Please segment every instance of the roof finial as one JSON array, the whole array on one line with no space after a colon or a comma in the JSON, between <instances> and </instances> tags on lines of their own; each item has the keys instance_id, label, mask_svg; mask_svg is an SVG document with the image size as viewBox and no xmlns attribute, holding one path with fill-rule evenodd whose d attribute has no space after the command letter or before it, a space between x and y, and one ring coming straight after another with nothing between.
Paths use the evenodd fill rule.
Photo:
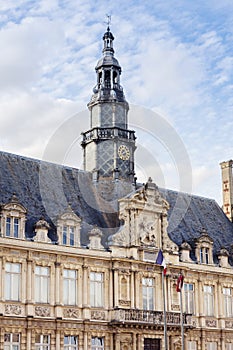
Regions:
<instances>
[{"instance_id":1,"label":"roof finial","mask_svg":"<svg viewBox=\"0 0 233 350\"><path fill-rule=\"evenodd\" d=\"M106 23L108 27L107 28L108 32L110 29L109 27L111 23L111 15L110 14L106 14L107 20L105 23Z\"/></svg>"}]
</instances>

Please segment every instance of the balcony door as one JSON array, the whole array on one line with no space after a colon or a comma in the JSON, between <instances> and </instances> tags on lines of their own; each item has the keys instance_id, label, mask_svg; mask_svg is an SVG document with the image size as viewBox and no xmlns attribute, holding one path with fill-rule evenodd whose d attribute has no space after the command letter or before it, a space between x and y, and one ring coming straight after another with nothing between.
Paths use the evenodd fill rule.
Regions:
<instances>
[{"instance_id":1,"label":"balcony door","mask_svg":"<svg viewBox=\"0 0 233 350\"><path fill-rule=\"evenodd\" d=\"M144 350L160 350L161 348L160 343L160 339L154 339L148 338L144 338Z\"/></svg>"}]
</instances>

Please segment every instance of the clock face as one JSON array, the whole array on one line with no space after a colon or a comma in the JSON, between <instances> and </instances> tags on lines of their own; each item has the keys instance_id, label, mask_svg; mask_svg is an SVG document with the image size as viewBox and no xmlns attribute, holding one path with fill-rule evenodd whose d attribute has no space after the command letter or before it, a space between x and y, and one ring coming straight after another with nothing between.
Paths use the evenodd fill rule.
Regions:
<instances>
[{"instance_id":1,"label":"clock face","mask_svg":"<svg viewBox=\"0 0 233 350\"><path fill-rule=\"evenodd\" d=\"M130 152L127 146L123 145L120 145L118 150L118 154L121 159L124 160L128 160L130 157Z\"/></svg>"}]
</instances>

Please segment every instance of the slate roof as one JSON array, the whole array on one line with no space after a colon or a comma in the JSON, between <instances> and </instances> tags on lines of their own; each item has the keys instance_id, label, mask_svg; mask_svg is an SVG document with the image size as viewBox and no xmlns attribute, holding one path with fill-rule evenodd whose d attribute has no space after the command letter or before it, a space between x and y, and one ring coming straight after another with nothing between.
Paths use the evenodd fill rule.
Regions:
<instances>
[{"instance_id":1,"label":"slate roof","mask_svg":"<svg viewBox=\"0 0 233 350\"><path fill-rule=\"evenodd\" d=\"M217 255L221 248L227 248L232 256L232 250L231 246L233 243L233 224L226 216L216 201L213 199L203 197L175 191L160 189L160 191L164 198L169 202L170 208L168 214L169 220L168 233L171 239L179 246L185 241L191 245L192 251L191 257L195 260L194 254L195 240L200 237L202 229L205 229L214 242L213 247L214 259L217 264Z\"/></svg>"},{"instance_id":2,"label":"slate roof","mask_svg":"<svg viewBox=\"0 0 233 350\"><path fill-rule=\"evenodd\" d=\"M107 242L107 237L117 231L119 226L118 217L114 210L110 210L108 203L102 203L96 194L90 173L73 168L16 155L4 152L0 152L0 204L7 204L15 193L21 203L27 210L26 236L31 239L34 235L33 228L34 224L43 216L50 224L52 228L49 236L55 241L57 240L56 231L56 220L59 215L63 214L69 205L78 216L82 218L81 244L85 246L88 242L87 234L94 225L98 225L103 232L103 243ZM170 190L160 189L161 194L169 203L170 207L168 215L169 222L168 231L170 237L179 247L183 241L187 241L194 250L195 240L200 236L200 232L204 227L214 242L214 256L216 261L216 255L221 248L226 247L231 253L231 246L233 242L233 225L225 215L215 200Z\"/></svg>"}]
</instances>

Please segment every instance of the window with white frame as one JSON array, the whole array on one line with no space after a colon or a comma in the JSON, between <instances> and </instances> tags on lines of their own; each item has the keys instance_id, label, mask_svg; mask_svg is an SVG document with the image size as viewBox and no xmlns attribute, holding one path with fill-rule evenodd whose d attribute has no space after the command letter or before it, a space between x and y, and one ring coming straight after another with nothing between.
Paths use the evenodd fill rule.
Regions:
<instances>
[{"instance_id":1,"label":"window with white frame","mask_svg":"<svg viewBox=\"0 0 233 350\"><path fill-rule=\"evenodd\" d=\"M13 263L7 262L5 265L5 298L6 300L10 300L19 301L20 299L21 278L21 264L17 263Z\"/></svg>"},{"instance_id":2,"label":"window with white frame","mask_svg":"<svg viewBox=\"0 0 233 350\"><path fill-rule=\"evenodd\" d=\"M209 258L209 248L203 247L201 247L200 250L200 263L209 264L210 259Z\"/></svg>"},{"instance_id":3,"label":"window with white frame","mask_svg":"<svg viewBox=\"0 0 233 350\"><path fill-rule=\"evenodd\" d=\"M183 289L184 291L184 306L185 312L190 314L194 314L194 284L190 283L184 283Z\"/></svg>"},{"instance_id":4,"label":"window with white frame","mask_svg":"<svg viewBox=\"0 0 233 350\"><path fill-rule=\"evenodd\" d=\"M49 302L49 291L50 275L50 271L49 267L37 266L35 268L35 300L36 302L47 303Z\"/></svg>"},{"instance_id":5,"label":"window with white frame","mask_svg":"<svg viewBox=\"0 0 233 350\"><path fill-rule=\"evenodd\" d=\"M152 278L142 278L142 286L143 304L143 309L146 310L154 310L154 279Z\"/></svg>"},{"instance_id":6,"label":"window with white frame","mask_svg":"<svg viewBox=\"0 0 233 350\"><path fill-rule=\"evenodd\" d=\"M6 219L6 236L8 237L19 238L19 218L11 217L7 216Z\"/></svg>"},{"instance_id":7,"label":"window with white frame","mask_svg":"<svg viewBox=\"0 0 233 350\"><path fill-rule=\"evenodd\" d=\"M197 346L196 341L188 341L188 349L186 350L197 350Z\"/></svg>"},{"instance_id":8,"label":"window with white frame","mask_svg":"<svg viewBox=\"0 0 233 350\"><path fill-rule=\"evenodd\" d=\"M91 344L91 350L104 350L104 338L102 337L92 337Z\"/></svg>"},{"instance_id":9,"label":"window with white frame","mask_svg":"<svg viewBox=\"0 0 233 350\"><path fill-rule=\"evenodd\" d=\"M75 244L74 240L75 238L75 227L73 226L64 225L62 229L62 244L65 245L74 246Z\"/></svg>"},{"instance_id":10,"label":"window with white frame","mask_svg":"<svg viewBox=\"0 0 233 350\"><path fill-rule=\"evenodd\" d=\"M217 343L215 342L207 342L207 350L217 350Z\"/></svg>"},{"instance_id":11,"label":"window with white frame","mask_svg":"<svg viewBox=\"0 0 233 350\"><path fill-rule=\"evenodd\" d=\"M5 333L4 336L4 350L20 350L20 334L14 333Z\"/></svg>"},{"instance_id":12,"label":"window with white frame","mask_svg":"<svg viewBox=\"0 0 233 350\"><path fill-rule=\"evenodd\" d=\"M205 315L208 316L213 316L214 314L214 286L204 285L204 305Z\"/></svg>"},{"instance_id":13,"label":"window with white frame","mask_svg":"<svg viewBox=\"0 0 233 350\"><path fill-rule=\"evenodd\" d=\"M90 303L92 307L103 307L104 302L104 282L103 277L104 279L104 274L99 272L91 272L90 275Z\"/></svg>"},{"instance_id":14,"label":"window with white frame","mask_svg":"<svg viewBox=\"0 0 233 350\"><path fill-rule=\"evenodd\" d=\"M78 350L78 337L76 336L64 336L64 350Z\"/></svg>"},{"instance_id":15,"label":"window with white frame","mask_svg":"<svg viewBox=\"0 0 233 350\"><path fill-rule=\"evenodd\" d=\"M223 295L224 309L224 313L225 317L232 317L233 315L233 303L232 288L228 288L224 287L223 290Z\"/></svg>"},{"instance_id":16,"label":"window with white frame","mask_svg":"<svg viewBox=\"0 0 233 350\"><path fill-rule=\"evenodd\" d=\"M35 350L50 350L50 336L48 335L36 334L35 339Z\"/></svg>"},{"instance_id":17,"label":"window with white frame","mask_svg":"<svg viewBox=\"0 0 233 350\"><path fill-rule=\"evenodd\" d=\"M63 272L63 303L66 305L76 305L77 303L77 272L76 270L64 269Z\"/></svg>"}]
</instances>

